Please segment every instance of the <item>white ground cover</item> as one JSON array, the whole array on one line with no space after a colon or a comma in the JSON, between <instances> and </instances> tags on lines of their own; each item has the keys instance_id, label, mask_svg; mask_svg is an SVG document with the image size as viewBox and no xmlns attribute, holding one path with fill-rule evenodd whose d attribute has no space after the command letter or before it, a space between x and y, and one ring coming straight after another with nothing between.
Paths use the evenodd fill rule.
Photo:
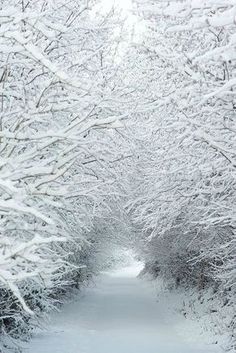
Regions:
<instances>
[{"instance_id":1,"label":"white ground cover","mask_svg":"<svg viewBox=\"0 0 236 353\"><path fill-rule=\"evenodd\" d=\"M170 298L174 301L174 297L168 298L163 290L156 297L157 283L137 278L142 265L136 263L129 267L102 273L94 285L87 287L76 301L65 306L60 313L54 314L47 332L37 334L25 350L29 353L218 353L222 352L221 346L212 344L212 338L206 334L202 334L200 326L195 322L186 318L174 309L175 303L168 304ZM179 305L178 301L177 297L175 305Z\"/></svg>"}]
</instances>

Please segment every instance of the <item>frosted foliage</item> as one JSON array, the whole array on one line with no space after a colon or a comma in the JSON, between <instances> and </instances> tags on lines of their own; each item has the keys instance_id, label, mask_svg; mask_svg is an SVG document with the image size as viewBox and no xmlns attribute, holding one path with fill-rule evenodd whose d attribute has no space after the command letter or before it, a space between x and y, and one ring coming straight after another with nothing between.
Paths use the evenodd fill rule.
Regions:
<instances>
[{"instance_id":1,"label":"frosted foliage","mask_svg":"<svg viewBox=\"0 0 236 353\"><path fill-rule=\"evenodd\" d=\"M133 73L132 83L140 76L140 80L136 87L143 104L139 109L132 132L138 137L137 148L136 168L132 176L132 196L127 206L138 232L145 235L145 242L142 235L138 245L147 264L146 269L156 275L161 274L173 287L181 285L201 291L210 287L213 291L212 297L222 297L222 309L229 307L228 323L219 328L221 332L227 331L235 342L236 252L235 228L236 224L236 189L235 176L236 168L235 79L236 75L235 38L236 33L235 20L236 9L235 1L187 1L146 1L136 1L139 16L146 19L146 29L141 46L135 48L136 60Z\"/></svg>"},{"instance_id":2,"label":"frosted foliage","mask_svg":"<svg viewBox=\"0 0 236 353\"><path fill-rule=\"evenodd\" d=\"M97 15L92 21L90 13L93 3L85 1L1 1L0 18L0 85L1 89L0 104L0 172L0 286L1 304L0 313L2 346L10 344L11 340L27 337L39 318L59 303L71 287L77 286L97 270L97 264L92 260L103 239L97 237L98 229L102 229L113 211L111 205L116 203L116 213L119 213L119 193L114 181L116 177L115 162L123 157L124 150L117 148L113 131L123 127L122 121L127 115L129 108L121 110L120 103L122 83L112 68L115 50L112 27L118 24L118 18L113 15L106 17ZM113 231L114 225L110 224L102 234L104 238Z\"/></svg>"}]
</instances>

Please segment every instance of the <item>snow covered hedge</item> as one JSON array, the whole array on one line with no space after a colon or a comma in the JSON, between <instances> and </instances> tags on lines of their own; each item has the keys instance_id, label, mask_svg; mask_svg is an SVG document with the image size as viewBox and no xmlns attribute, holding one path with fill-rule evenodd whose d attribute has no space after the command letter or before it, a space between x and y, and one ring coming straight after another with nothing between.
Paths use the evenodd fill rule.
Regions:
<instances>
[{"instance_id":1,"label":"snow covered hedge","mask_svg":"<svg viewBox=\"0 0 236 353\"><path fill-rule=\"evenodd\" d=\"M119 104L115 102L121 93L114 85L115 75L111 70L112 54L116 49L111 39L113 18L100 16L92 11L94 2L82 1L35 0L25 1L1 0L0 5L0 83L1 90L0 103L0 227L1 231L0 246L0 332L1 350L14 339L27 338L32 327L36 326L39 318L59 303L71 287L80 285L87 276L96 269L96 263L92 260L102 239L97 239L96 231L110 215L109 203L117 192L110 166L113 160L117 158L116 145L111 143L113 134L111 130L121 127ZM112 224L107 230L108 235L112 228Z\"/></svg>"},{"instance_id":2,"label":"snow covered hedge","mask_svg":"<svg viewBox=\"0 0 236 353\"><path fill-rule=\"evenodd\" d=\"M135 175L136 185L133 189L133 200L128 204L128 208L138 229L144 233L147 241L139 245L150 269L154 268L173 285L182 285L200 290L211 287L213 291L212 295L222 299L222 305L230 308L231 317L228 327L223 327L221 331L227 331L235 343L236 253L236 178L236 127L235 123L236 47L236 10L235 1L194 0L176 1L161 1L136 1L140 16L145 18L146 29L142 44L137 50L136 70L139 74L143 99L143 112L137 116L135 133L139 138Z\"/></svg>"}]
</instances>

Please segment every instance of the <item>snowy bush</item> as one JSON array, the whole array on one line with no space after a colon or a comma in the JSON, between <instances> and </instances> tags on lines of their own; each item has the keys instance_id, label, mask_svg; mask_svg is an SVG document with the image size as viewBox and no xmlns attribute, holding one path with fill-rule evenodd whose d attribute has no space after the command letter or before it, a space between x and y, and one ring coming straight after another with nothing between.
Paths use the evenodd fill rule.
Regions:
<instances>
[{"instance_id":1,"label":"snowy bush","mask_svg":"<svg viewBox=\"0 0 236 353\"><path fill-rule=\"evenodd\" d=\"M92 270L94 273L91 262L95 250L92 244L96 239L96 218L102 223L108 208L107 197L109 193L109 203L117 191L111 166L112 160L120 157L114 142L109 144L113 134L107 130L123 127L120 121L124 116L119 106L120 87L116 90L116 73L111 70L113 52L117 49L112 41L113 31L111 23L117 20L111 16L95 16L92 2L82 1L33 1L1 1L0 22L1 52L0 56L1 114L0 133L1 149L0 166L1 170L0 187L1 196L0 205L1 238L0 257L1 333L7 340L28 337L30 329L36 325L39 317L48 312L60 302L71 286L79 286Z\"/></svg>"},{"instance_id":2,"label":"snowy bush","mask_svg":"<svg viewBox=\"0 0 236 353\"><path fill-rule=\"evenodd\" d=\"M215 290L224 303L231 306L233 314L235 308L235 253L235 207L236 203L235 184L236 147L235 128L235 33L235 3L231 1L174 1L149 1L144 4L140 1L136 1L140 17L145 17L146 29L141 47L137 48L136 70L139 74L143 101L143 114L136 115L136 125L131 132L140 138L137 144L138 155L134 177L136 185L133 189L133 199L128 203L127 207L139 231L146 235L146 244L138 244L150 269L156 266L158 272L174 285L183 285L201 290L209 286ZM229 333L235 325L235 318L232 314L232 321L229 329Z\"/></svg>"}]
</instances>

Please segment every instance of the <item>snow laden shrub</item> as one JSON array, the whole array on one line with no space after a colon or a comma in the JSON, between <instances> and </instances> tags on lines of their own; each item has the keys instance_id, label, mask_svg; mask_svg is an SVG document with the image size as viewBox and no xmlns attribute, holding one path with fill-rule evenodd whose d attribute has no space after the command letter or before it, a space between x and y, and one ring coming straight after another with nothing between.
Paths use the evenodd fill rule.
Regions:
<instances>
[{"instance_id":1,"label":"snow laden shrub","mask_svg":"<svg viewBox=\"0 0 236 353\"><path fill-rule=\"evenodd\" d=\"M164 277L176 284L199 289L212 288L216 296L221 299L221 306L229 306L231 321L222 330L228 332L235 341L235 334L235 286L236 280L235 263L235 207L236 203L235 184L236 149L235 108L235 77L236 73L235 50L235 37L236 33L235 20L235 3L231 1L187 1L151 1L144 4L137 0L140 16L145 18L146 30L141 47L137 49L136 67L140 68L140 81L144 82L147 75L146 85L142 85L144 94L143 113L136 116L136 127L133 131L139 139L137 144L138 156L136 163L136 185L133 192L133 199L127 206L138 229L142 229L147 241L142 251L147 262L157 264L157 268ZM145 65L147 74L142 71ZM148 129L143 128L144 124L148 125Z\"/></svg>"},{"instance_id":2,"label":"snow laden shrub","mask_svg":"<svg viewBox=\"0 0 236 353\"><path fill-rule=\"evenodd\" d=\"M111 197L115 178L110 169L110 161L117 158L115 143L110 147L104 130L116 129L122 126L119 120L121 112L118 102L122 91L114 85L115 72L111 69L113 54L116 50L108 22L115 20L108 16L104 17L94 15L92 2L84 1L10 1L1 0L0 5L0 36L1 40L0 69L0 84L1 88L0 107L1 112L0 131L0 227L1 231L0 246L0 318L2 350L11 340L28 337L30 330L38 324L38 319L60 302L71 287L80 285L90 270L88 266L93 255L92 239L96 237L94 221L102 217L106 204L106 195L111 191Z\"/></svg>"}]
</instances>

